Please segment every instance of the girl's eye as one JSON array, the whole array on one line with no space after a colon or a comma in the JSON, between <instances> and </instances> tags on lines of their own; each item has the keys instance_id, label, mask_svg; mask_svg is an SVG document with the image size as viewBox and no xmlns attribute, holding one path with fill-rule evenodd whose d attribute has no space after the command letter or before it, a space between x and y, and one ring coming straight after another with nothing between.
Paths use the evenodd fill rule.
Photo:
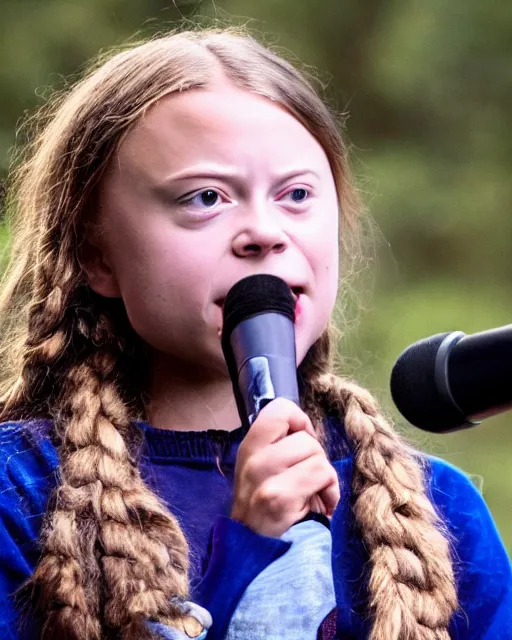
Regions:
<instances>
[{"instance_id":1,"label":"girl's eye","mask_svg":"<svg viewBox=\"0 0 512 640\"><path fill-rule=\"evenodd\" d=\"M199 208L211 208L218 204L220 200L220 196L215 190L211 189L206 189L190 197L186 198L182 200L182 204L189 205Z\"/></svg>"},{"instance_id":2,"label":"girl's eye","mask_svg":"<svg viewBox=\"0 0 512 640\"><path fill-rule=\"evenodd\" d=\"M222 199L221 195L215 189L205 189L195 194L181 199L181 204L197 209L212 209L217 205L221 203ZM283 195L283 198L290 198L294 204L301 204L308 198L310 194L308 190L304 188L296 188Z\"/></svg>"},{"instance_id":3,"label":"girl's eye","mask_svg":"<svg viewBox=\"0 0 512 640\"><path fill-rule=\"evenodd\" d=\"M309 192L304 188L296 188L286 194L285 193L285 197L290 196L294 203L300 204L305 201L309 195Z\"/></svg>"}]
</instances>

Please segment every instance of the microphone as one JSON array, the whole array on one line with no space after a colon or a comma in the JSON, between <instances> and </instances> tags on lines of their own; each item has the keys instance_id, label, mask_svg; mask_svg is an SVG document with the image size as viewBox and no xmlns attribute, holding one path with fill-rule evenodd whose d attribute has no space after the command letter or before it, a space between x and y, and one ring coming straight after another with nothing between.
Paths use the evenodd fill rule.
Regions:
<instances>
[{"instance_id":1,"label":"microphone","mask_svg":"<svg viewBox=\"0 0 512 640\"><path fill-rule=\"evenodd\" d=\"M430 432L445 433L477 425L479 419L507 410L512 406L512 324L503 327L469 335L459 331L437 334L414 343L403 352L394 365L391 375L391 395L398 410L413 425Z\"/></svg>"},{"instance_id":2,"label":"microphone","mask_svg":"<svg viewBox=\"0 0 512 640\"><path fill-rule=\"evenodd\" d=\"M238 410L243 425L247 428L252 424L263 407L278 397L286 398L300 405L297 375L294 319L296 301L288 284L276 276L260 274L247 277L239 281L229 290L224 303L223 311L222 348L232 382ZM317 521L330 530L330 522L323 513L310 512L295 525L309 520Z\"/></svg>"},{"instance_id":3,"label":"microphone","mask_svg":"<svg viewBox=\"0 0 512 640\"><path fill-rule=\"evenodd\" d=\"M260 274L242 279L231 288L225 299L223 310L222 348L232 382L238 410L243 425L247 427L252 424L263 407L277 397L287 398L299 405L299 394L297 378L294 320L295 314L295 300L290 288L282 279L272 275Z\"/></svg>"},{"instance_id":4,"label":"microphone","mask_svg":"<svg viewBox=\"0 0 512 640\"><path fill-rule=\"evenodd\" d=\"M223 309L222 348L231 379L240 417L244 426L248 429L263 407L276 398L284 397L300 405L297 372L295 338L295 299L289 286L278 277L261 274L242 279L231 288L226 297ZM304 596L308 609L307 591L312 583L317 585L326 596L328 604L334 611L336 606L331 565L332 541L329 519L324 514L310 511L307 515L292 525L280 538L292 543L289 553L274 561L273 566L277 575L284 575L295 558L300 560L298 567L301 572L301 583L304 589L299 588L298 597ZM251 584L253 602L258 601L262 593L268 598L270 581L263 571ZM244 628L246 618L254 606L249 599L249 604L242 601L235 611L232 620L235 629ZM277 628L272 637L283 637L279 625L283 616L277 615L268 619ZM307 613L321 625L326 613L324 611L319 618L313 603ZM276 593L282 588L280 584L273 581ZM294 555L290 561L288 554L293 550Z\"/></svg>"}]
</instances>

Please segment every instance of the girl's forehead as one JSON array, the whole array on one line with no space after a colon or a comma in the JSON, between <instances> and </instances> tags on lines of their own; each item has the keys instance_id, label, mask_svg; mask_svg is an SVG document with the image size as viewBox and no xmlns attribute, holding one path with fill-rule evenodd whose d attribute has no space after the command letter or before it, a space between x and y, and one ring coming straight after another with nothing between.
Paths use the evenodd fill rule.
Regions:
<instances>
[{"instance_id":1,"label":"girl's forehead","mask_svg":"<svg viewBox=\"0 0 512 640\"><path fill-rule=\"evenodd\" d=\"M151 107L126 136L120 147L118 160L121 164L142 165L149 170L156 171L160 167L166 170L203 159L243 163L249 159L257 159L269 163L289 162L301 156L308 159L309 164L324 165L328 164L324 151L316 139L297 119L278 103L264 96L227 84L209 89L193 89L167 96Z\"/></svg>"},{"instance_id":2,"label":"girl's forehead","mask_svg":"<svg viewBox=\"0 0 512 640\"><path fill-rule=\"evenodd\" d=\"M179 124L189 129L206 130L216 130L220 132L256 122L261 124L278 122L301 125L283 106L277 102L257 93L237 87L230 83L226 82L212 87L191 89L181 92L176 92L164 97L147 110L145 117L136 125L136 130L143 132L150 129L160 128L168 123Z\"/></svg>"}]
</instances>

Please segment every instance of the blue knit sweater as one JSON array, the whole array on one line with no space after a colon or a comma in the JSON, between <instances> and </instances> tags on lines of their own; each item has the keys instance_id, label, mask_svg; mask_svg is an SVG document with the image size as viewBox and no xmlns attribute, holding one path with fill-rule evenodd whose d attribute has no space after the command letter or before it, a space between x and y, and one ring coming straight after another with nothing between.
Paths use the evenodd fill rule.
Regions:
<instances>
[{"instance_id":1,"label":"blue knit sweater","mask_svg":"<svg viewBox=\"0 0 512 640\"><path fill-rule=\"evenodd\" d=\"M160 430L140 423L144 435L140 466L143 478L161 497L180 522L191 549L191 599L207 609L212 615L213 625L208 633L208 640L224 638L233 613L251 584L290 549L291 541L262 536L230 518L234 466L238 447L245 433L242 427L234 431L177 432ZM465 475L450 465L437 459L429 459L427 471L430 495L452 534L460 609L451 622L450 635L455 640L512 640L512 570L502 543L483 499ZM10 596L33 571L39 556L37 540L50 491L57 483L58 457L50 435L50 423L42 422L0 424L0 640L37 639L37 620L24 636L17 631L19 616ZM328 424L328 453L340 479L341 499L331 522L333 587L337 609L336 637L348 640L368 638L370 623L365 614L367 600L366 577L367 554L355 528L351 507L352 458L339 423L331 420Z\"/></svg>"}]
</instances>

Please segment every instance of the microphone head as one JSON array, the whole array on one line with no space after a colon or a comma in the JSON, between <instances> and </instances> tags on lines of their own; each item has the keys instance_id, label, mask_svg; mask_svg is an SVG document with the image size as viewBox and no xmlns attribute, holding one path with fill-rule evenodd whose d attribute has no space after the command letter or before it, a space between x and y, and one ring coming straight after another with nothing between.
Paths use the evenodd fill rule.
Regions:
<instances>
[{"instance_id":1,"label":"microphone head","mask_svg":"<svg viewBox=\"0 0 512 640\"><path fill-rule=\"evenodd\" d=\"M405 419L415 426L430 432L439 433L445 433L459 428L466 422L466 418L458 408L442 393L436 382L436 358L441 345L450 332L432 336L421 340L408 347L399 357L392 370L390 384L392 397L396 406Z\"/></svg>"},{"instance_id":2,"label":"microphone head","mask_svg":"<svg viewBox=\"0 0 512 640\"><path fill-rule=\"evenodd\" d=\"M267 274L257 274L238 281L228 292L223 307L223 319L222 342L228 341L233 329L244 320L259 314L272 312L287 316L293 323L295 315L295 300L291 290L287 283L279 277Z\"/></svg>"}]
</instances>

